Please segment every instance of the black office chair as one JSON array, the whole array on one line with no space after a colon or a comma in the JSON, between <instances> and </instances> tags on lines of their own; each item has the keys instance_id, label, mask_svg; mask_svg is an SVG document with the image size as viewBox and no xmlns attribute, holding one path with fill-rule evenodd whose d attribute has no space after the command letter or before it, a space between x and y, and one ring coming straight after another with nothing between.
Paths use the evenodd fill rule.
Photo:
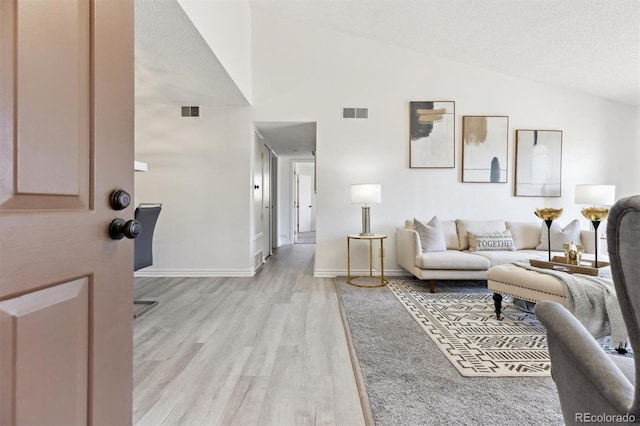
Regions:
<instances>
[{"instance_id":1,"label":"black office chair","mask_svg":"<svg viewBox=\"0 0 640 426\"><path fill-rule=\"evenodd\" d=\"M153 265L153 251L152 246L154 230L161 210L162 204L154 203L142 203L135 209L135 219L140 222L142 229L141 233L134 241L134 271ZM141 316L159 303L158 301L144 300L134 300L134 305L144 305L144 308L138 310L134 309L134 319Z\"/></svg>"}]
</instances>

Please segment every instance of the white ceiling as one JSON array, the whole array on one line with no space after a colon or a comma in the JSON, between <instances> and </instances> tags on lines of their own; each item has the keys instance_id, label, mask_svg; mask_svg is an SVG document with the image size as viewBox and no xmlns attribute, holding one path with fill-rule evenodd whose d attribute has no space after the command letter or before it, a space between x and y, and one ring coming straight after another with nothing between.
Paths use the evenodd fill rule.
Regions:
<instances>
[{"instance_id":1,"label":"white ceiling","mask_svg":"<svg viewBox=\"0 0 640 426\"><path fill-rule=\"evenodd\" d=\"M279 155L293 155L301 157L310 157L315 154L316 144L316 123L282 122L255 122L254 124L272 149Z\"/></svg>"},{"instance_id":2,"label":"white ceiling","mask_svg":"<svg viewBox=\"0 0 640 426\"><path fill-rule=\"evenodd\" d=\"M572 89L634 105L640 105L640 0L392 0L250 0L251 9L399 46L519 77Z\"/></svg>"},{"instance_id":3,"label":"white ceiling","mask_svg":"<svg viewBox=\"0 0 640 426\"><path fill-rule=\"evenodd\" d=\"M640 0L248 0L253 10L390 44L511 75L596 95L636 106L640 105ZM168 102L183 105L248 105L247 101L195 28L176 0L136 0L136 103ZM257 123L259 130L278 153L292 154L295 150L315 150L315 123Z\"/></svg>"}]
</instances>

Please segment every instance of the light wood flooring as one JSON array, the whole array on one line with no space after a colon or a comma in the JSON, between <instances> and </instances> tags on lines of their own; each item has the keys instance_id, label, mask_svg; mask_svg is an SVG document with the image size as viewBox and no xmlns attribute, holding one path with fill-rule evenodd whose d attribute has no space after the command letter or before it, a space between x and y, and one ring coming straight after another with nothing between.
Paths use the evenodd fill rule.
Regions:
<instances>
[{"instance_id":1,"label":"light wood flooring","mask_svg":"<svg viewBox=\"0 0 640 426\"><path fill-rule=\"evenodd\" d=\"M315 244L316 242L316 231L310 231L306 232L300 232L296 234L295 241L296 244Z\"/></svg>"},{"instance_id":2,"label":"light wood flooring","mask_svg":"<svg viewBox=\"0 0 640 426\"><path fill-rule=\"evenodd\" d=\"M352 368L333 279L312 278L314 245L288 245L280 248L252 278L135 278L135 298L159 300L160 305L134 321L134 366L133 421L136 425L361 425L365 423Z\"/></svg>"}]
</instances>

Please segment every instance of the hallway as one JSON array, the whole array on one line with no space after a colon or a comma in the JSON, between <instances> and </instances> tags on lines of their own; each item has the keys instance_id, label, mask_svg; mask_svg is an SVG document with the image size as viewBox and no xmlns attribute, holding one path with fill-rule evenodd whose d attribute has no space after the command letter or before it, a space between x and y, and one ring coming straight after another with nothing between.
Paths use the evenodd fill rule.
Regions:
<instances>
[{"instance_id":1,"label":"hallway","mask_svg":"<svg viewBox=\"0 0 640 426\"><path fill-rule=\"evenodd\" d=\"M316 232L314 231L310 231L306 232L300 232L296 234L296 239L295 243L298 244L315 244L316 242Z\"/></svg>"},{"instance_id":2,"label":"hallway","mask_svg":"<svg viewBox=\"0 0 640 426\"><path fill-rule=\"evenodd\" d=\"M236 424L241 425L365 424L349 355L333 279L312 277L315 246L310 244L292 244L280 248L252 278L135 278L135 298L159 300L160 305L134 322L134 395L133 422L138 425Z\"/></svg>"}]
</instances>

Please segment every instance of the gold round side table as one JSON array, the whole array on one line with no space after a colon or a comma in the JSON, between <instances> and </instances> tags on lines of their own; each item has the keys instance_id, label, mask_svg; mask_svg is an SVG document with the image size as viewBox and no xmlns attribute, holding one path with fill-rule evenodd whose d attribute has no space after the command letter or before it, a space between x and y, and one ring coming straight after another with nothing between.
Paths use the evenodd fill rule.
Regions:
<instances>
[{"instance_id":1,"label":"gold round side table","mask_svg":"<svg viewBox=\"0 0 640 426\"><path fill-rule=\"evenodd\" d=\"M355 234L349 234L347 237L347 248L348 266L347 283L359 287L380 287L385 285L389 282L384 277L384 241L387 237L387 235L383 234L363 235ZM351 276L351 257L350 253L351 247L351 240L363 240L369 242L369 276ZM380 280L379 284L371 285L364 285L355 282L356 279L363 279L376 278L376 282L378 277L373 275L373 240L379 240L380 256L380 274L379 278Z\"/></svg>"}]
</instances>

